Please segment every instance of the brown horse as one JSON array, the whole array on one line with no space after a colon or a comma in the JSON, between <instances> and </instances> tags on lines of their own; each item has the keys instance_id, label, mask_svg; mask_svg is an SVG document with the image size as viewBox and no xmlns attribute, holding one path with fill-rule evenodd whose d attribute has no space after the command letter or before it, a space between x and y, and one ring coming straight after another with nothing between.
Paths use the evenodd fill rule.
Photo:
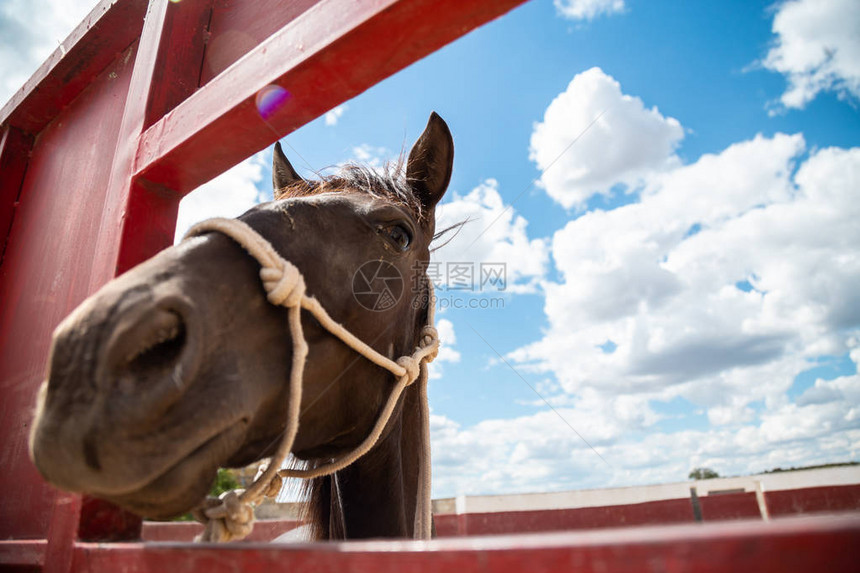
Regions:
<instances>
[{"instance_id":1,"label":"brown horse","mask_svg":"<svg viewBox=\"0 0 860 573\"><path fill-rule=\"evenodd\" d=\"M287 390L293 348L284 308L268 304L259 276L260 265L230 238L211 232L171 247L112 281L78 307L57 327L31 438L31 456L42 475L55 486L105 499L144 516L162 519L188 511L202 502L220 466L237 467L271 455L286 424ZM390 358L411 354L427 317L428 301L424 271L435 230L434 209L450 182L454 144L446 123L434 113L409 155L406 168L381 172L347 165L337 175L313 182L301 179L276 144L272 169L276 201L255 207L239 218L270 242L282 257L295 264L304 276L307 289L337 321L378 352ZM309 482L309 516L316 539L411 537L417 494L419 457L418 396L408 387L374 449L347 468ZM370 431L394 383L392 374L356 354L306 312L301 319L309 350L305 368L299 427L291 453L312 468L354 449ZM354 294L355 273L369 260L402 276L401 293L374 308Z\"/></svg>"}]
</instances>

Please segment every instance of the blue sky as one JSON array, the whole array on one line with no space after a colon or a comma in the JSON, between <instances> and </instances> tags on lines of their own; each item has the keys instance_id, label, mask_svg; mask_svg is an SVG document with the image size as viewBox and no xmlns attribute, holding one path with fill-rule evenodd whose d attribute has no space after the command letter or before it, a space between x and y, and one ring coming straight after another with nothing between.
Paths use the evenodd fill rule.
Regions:
<instances>
[{"instance_id":1,"label":"blue sky","mask_svg":"<svg viewBox=\"0 0 860 573\"><path fill-rule=\"evenodd\" d=\"M435 496L553 490L679 481L695 466L709 466L726 476L773 468L860 458L860 265L857 190L860 185L860 5L850 0L684 2L620 0L535 0L441 50L285 138L285 152L304 176L351 159L378 164L412 145L433 109L449 123L455 139L455 173L439 216L440 224L472 219L457 239L436 254L439 263L505 263L509 287L503 292L472 293L440 289L440 296L468 307L494 298L503 308L447 308L438 314L448 346L436 365L431 387ZM197 219L236 214L270 196L270 151L266 149L187 197L180 210L179 233ZM13 2L4 7L3 27L22 19ZM24 48L0 43L3 58Z\"/></svg>"}]
</instances>

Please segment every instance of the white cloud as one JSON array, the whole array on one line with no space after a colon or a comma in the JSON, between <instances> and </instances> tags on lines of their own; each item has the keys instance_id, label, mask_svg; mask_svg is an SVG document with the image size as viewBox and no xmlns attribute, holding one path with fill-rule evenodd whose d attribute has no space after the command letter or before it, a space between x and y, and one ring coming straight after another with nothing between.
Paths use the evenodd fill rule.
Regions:
<instances>
[{"instance_id":1,"label":"white cloud","mask_svg":"<svg viewBox=\"0 0 860 573\"><path fill-rule=\"evenodd\" d=\"M622 12L625 8L625 4L624 0L554 0L554 5L560 15L568 19L575 20L590 20L601 15L609 15Z\"/></svg>"},{"instance_id":2,"label":"white cloud","mask_svg":"<svg viewBox=\"0 0 860 573\"><path fill-rule=\"evenodd\" d=\"M505 265L508 291L519 292L534 290L537 280L545 274L548 261L548 246L544 239L529 239L527 232L527 221L504 203L499 193L497 181L489 178L463 197L455 193L452 200L437 207L436 226L438 231L463 221L468 221L452 239L453 233L439 239L440 243L450 242L432 253L431 260L440 264L439 269L443 274L448 263L467 263L473 266L474 273L480 273L480 263L500 263Z\"/></svg>"},{"instance_id":3,"label":"white cloud","mask_svg":"<svg viewBox=\"0 0 860 573\"><path fill-rule=\"evenodd\" d=\"M449 319L441 318L436 321L436 327L439 335L440 347L438 355L429 368L429 375L430 379L439 379L443 377L444 371L444 367L443 363L458 363L461 358L460 352L455 348L456 340L456 336L453 323Z\"/></svg>"},{"instance_id":4,"label":"white cloud","mask_svg":"<svg viewBox=\"0 0 860 573\"><path fill-rule=\"evenodd\" d=\"M679 161L673 152L685 133L677 119L664 117L655 107L647 110L641 99L623 94L617 81L596 67L576 75L565 90L554 99L545 111L543 121L534 126L530 144L530 157L543 173L539 181L550 196L564 206L581 208L592 195L609 192L616 185L635 187L656 173L677 165Z\"/></svg>"},{"instance_id":5,"label":"white cloud","mask_svg":"<svg viewBox=\"0 0 860 573\"><path fill-rule=\"evenodd\" d=\"M473 448L482 459L466 466L463 477L453 471L439 482L445 493L469 493L470 483L481 483L486 491L525 491L680 480L693 466L714 466L723 474L751 473L770 467L855 459L860 447L860 380L856 374L818 381L795 400L789 392L797 375L813 367L818 356L849 354L855 365L860 361L860 250L860 206L855 197L860 184L860 148L807 149L803 135L756 136L682 166L673 151L682 134L679 123L645 110L638 99L623 96L618 83L596 69L580 75L549 107L544 121L533 133L532 156L545 167L555 156L535 157L553 133L560 133L565 113L582 113L563 101L567 97L584 107L613 98L583 95L609 89L616 101L636 102L614 133L631 132L638 148L663 150L646 160L632 152L618 155L613 163L587 145L581 153L563 157L543 181L550 195L566 206L580 206L590 195L620 184L637 186L637 201L608 211L592 210L570 221L552 237L551 254L559 279L542 281L547 325L542 338L509 354L513 362L526 376L555 379L558 387L546 386L545 395L614 467L611 471L548 410L517 419L488 421L465 429L449 421L439 428L435 437L441 472ZM643 120L652 129L632 130L634 120ZM551 444L564 444L550 456ZM556 134L556 150L564 139Z\"/></svg>"},{"instance_id":6,"label":"white cloud","mask_svg":"<svg viewBox=\"0 0 860 573\"><path fill-rule=\"evenodd\" d=\"M834 91L842 97L851 96L860 99L860 4L855 0L797 0L782 3L776 12L773 23L773 33L778 37L763 62L766 68L784 74L788 82L788 89L780 98L781 104L787 108L802 108L823 91Z\"/></svg>"},{"instance_id":7,"label":"white cloud","mask_svg":"<svg viewBox=\"0 0 860 573\"><path fill-rule=\"evenodd\" d=\"M860 150L825 149L814 153L791 178L792 165L805 146L800 136L777 135L772 138L757 137L654 179L643 192L642 201L607 212L593 211L569 223L553 237L553 258L563 280L546 283L546 311L550 326L545 338L514 353L518 360L541 371L554 372L566 391L573 394L589 387L606 393L641 394L667 399L680 395L711 409L712 421L744 420L749 403L761 399L776 404L810 357L847 352L851 329L860 327L860 297L852 285L860 284L860 228L856 225L860 212L854 197L860 181ZM609 339L618 346L611 354L597 347ZM747 280L752 288L748 293L735 285Z\"/></svg>"},{"instance_id":8,"label":"white cloud","mask_svg":"<svg viewBox=\"0 0 860 573\"><path fill-rule=\"evenodd\" d=\"M840 377L829 381L821 379L816 380L813 386L808 389L795 401L800 408L809 405L837 403L850 404L860 407L860 376L856 375ZM854 408L851 414L854 418L860 415L860 409Z\"/></svg>"},{"instance_id":9,"label":"white cloud","mask_svg":"<svg viewBox=\"0 0 860 573\"><path fill-rule=\"evenodd\" d=\"M219 176L201 186L183 198L180 204L177 221L175 239L177 243L193 224L212 217L237 217L255 205L266 200L271 200L271 196L257 189L262 184L266 166L271 160L271 151L266 149L250 157Z\"/></svg>"},{"instance_id":10,"label":"white cloud","mask_svg":"<svg viewBox=\"0 0 860 573\"><path fill-rule=\"evenodd\" d=\"M47 58L60 45L96 4L96 0L6 0L0 6L0 79L0 107L2 107Z\"/></svg>"},{"instance_id":11,"label":"white cloud","mask_svg":"<svg viewBox=\"0 0 860 573\"><path fill-rule=\"evenodd\" d=\"M597 408L557 408L558 412L588 439L606 463L552 411L545 411L512 419L485 420L473 426L464 427L443 416L431 415L434 497L476 494L537 492L676 482L685 480L691 468L705 466L715 469L722 475L741 475L761 472L766 469L856 459L860 452L860 410L857 406L860 378L855 375L828 382L850 399L804 405L786 404L764 414L759 425L747 423L738 427L670 432L656 431L642 432L635 429L641 418L632 423L606 414L636 412L635 402L619 406L608 402Z\"/></svg>"},{"instance_id":12,"label":"white cloud","mask_svg":"<svg viewBox=\"0 0 860 573\"><path fill-rule=\"evenodd\" d=\"M456 341L456 337L453 323L447 319L438 319L436 327L439 334L439 338L441 343L439 353L436 359L439 362L451 362L455 363L460 361L461 355L454 347Z\"/></svg>"},{"instance_id":13,"label":"white cloud","mask_svg":"<svg viewBox=\"0 0 860 573\"><path fill-rule=\"evenodd\" d=\"M337 124L340 118L349 107L345 104L338 106L326 113L324 117L324 122L326 126L333 126Z\"/></svg>"}]
</instances>

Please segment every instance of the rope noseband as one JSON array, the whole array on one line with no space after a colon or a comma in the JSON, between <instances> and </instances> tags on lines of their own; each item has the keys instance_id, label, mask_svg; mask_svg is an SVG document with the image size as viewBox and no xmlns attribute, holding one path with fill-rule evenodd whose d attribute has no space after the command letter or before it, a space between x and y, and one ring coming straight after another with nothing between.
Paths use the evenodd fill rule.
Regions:
<instances>
[{"instance_id":1,"label":"rope noseband","mask_svg":"<svg viewBox=\"0 0 860 573\"><path fill-rule=\"evenodd\" d=\"M419 344L410 355L404 355L394 361L381 354L356 337L340 324L332 319L316 299L306 295L303 275L293 264L280 256L270 243L244 222L235 219L213 218L194 225L186 234L183 240L212 231L222 233L236 242L261 264L260 275L269 303L288 308L288 322L293 343L287 422L283 437L267 468L247 489L230 491L217 498L208 498L202 507L194 511L195 518L206 526L204 531L196 540L208 542L240 540L253 531L254 514L252 505L265 496L274 497L280 491L284 477L310 478L332 474L357 460L374 446L390 418L399 398L407 386L418 380L420 396L422 450L420 458L418 496L414 521L414 539L429 539L431 535L429 406L427 396L427 364L437 356L439 347L438 334L434 326L433 283L427 281L429 291L427 324L422 328ZM301 308L310 312L322 326L352 349L375 364L391 372L398 379L371 432L357 448L340 458L322 466L307 470L279 469L291 451L298 429L302 389L303 372L308 349L301 324Z\"/></svg>"}]
</instances>

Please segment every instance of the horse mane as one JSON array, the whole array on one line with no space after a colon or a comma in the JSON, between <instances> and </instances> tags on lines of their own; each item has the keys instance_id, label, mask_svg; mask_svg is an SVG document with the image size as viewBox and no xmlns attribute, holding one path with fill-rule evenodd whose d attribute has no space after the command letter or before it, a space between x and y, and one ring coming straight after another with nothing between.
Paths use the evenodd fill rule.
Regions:
<instances>
[{"instance_id":1,"label":"horse mane","mask_svg":"<svg viewBox=\"0 0 860 573\"><path fill-rule=\"evenodd\" d=\"M300 518L309 529L309 539L314 541L337 540L347 539L342 498L338 489L337 473L309 479L302 483L300 491L304 500ZM401 454L406 465L417 473L421 454L419 443L421 431L417 422L420 415L420 399L416 386L406 388L402 396L400 404L390 422L399 425L398 431L402 448ZM410 524L417 504L414 499L408 498L406 502L407 519ZM305 466L310 468L322 465L331 460L313 460ZM397 480L403 479L403 466L392 470L398 473L390 476Z\"/></svg>"},{"instance_id":2,"label":"horse mane","mask_svg":"<svg viewBox=\"0 0 860 573\"><path fill-rule=\"evenodd\" d=\"M310 196L330 192L356 192L387 200L408 209L418 222L422 221L425 211L420 200L409 183L405 171L402 156L399 160L386 163L381 169L353 163L348 163L341 166L339 171L332 175L322 175L319 180L300 180L290 185L275 191L275 199Z\"/></svg>"},{"instance_id":3,"label":"horse mane","mask_svg":"<svg viewBox=\"0 0 860 573\"><path fill-rule=\"evenodd\" d=\"M307 480L303 482L302 492L306 501L301 514L302 520L310 529L309 539L319 541L346 538L346 533L343 526L344 520L340 503L332 503L339 500L339 495L333 491L335 484L334 475L326 475ZM308 467L313 467L320 462L314 462Z\"/></svg>"}]
</instances>

